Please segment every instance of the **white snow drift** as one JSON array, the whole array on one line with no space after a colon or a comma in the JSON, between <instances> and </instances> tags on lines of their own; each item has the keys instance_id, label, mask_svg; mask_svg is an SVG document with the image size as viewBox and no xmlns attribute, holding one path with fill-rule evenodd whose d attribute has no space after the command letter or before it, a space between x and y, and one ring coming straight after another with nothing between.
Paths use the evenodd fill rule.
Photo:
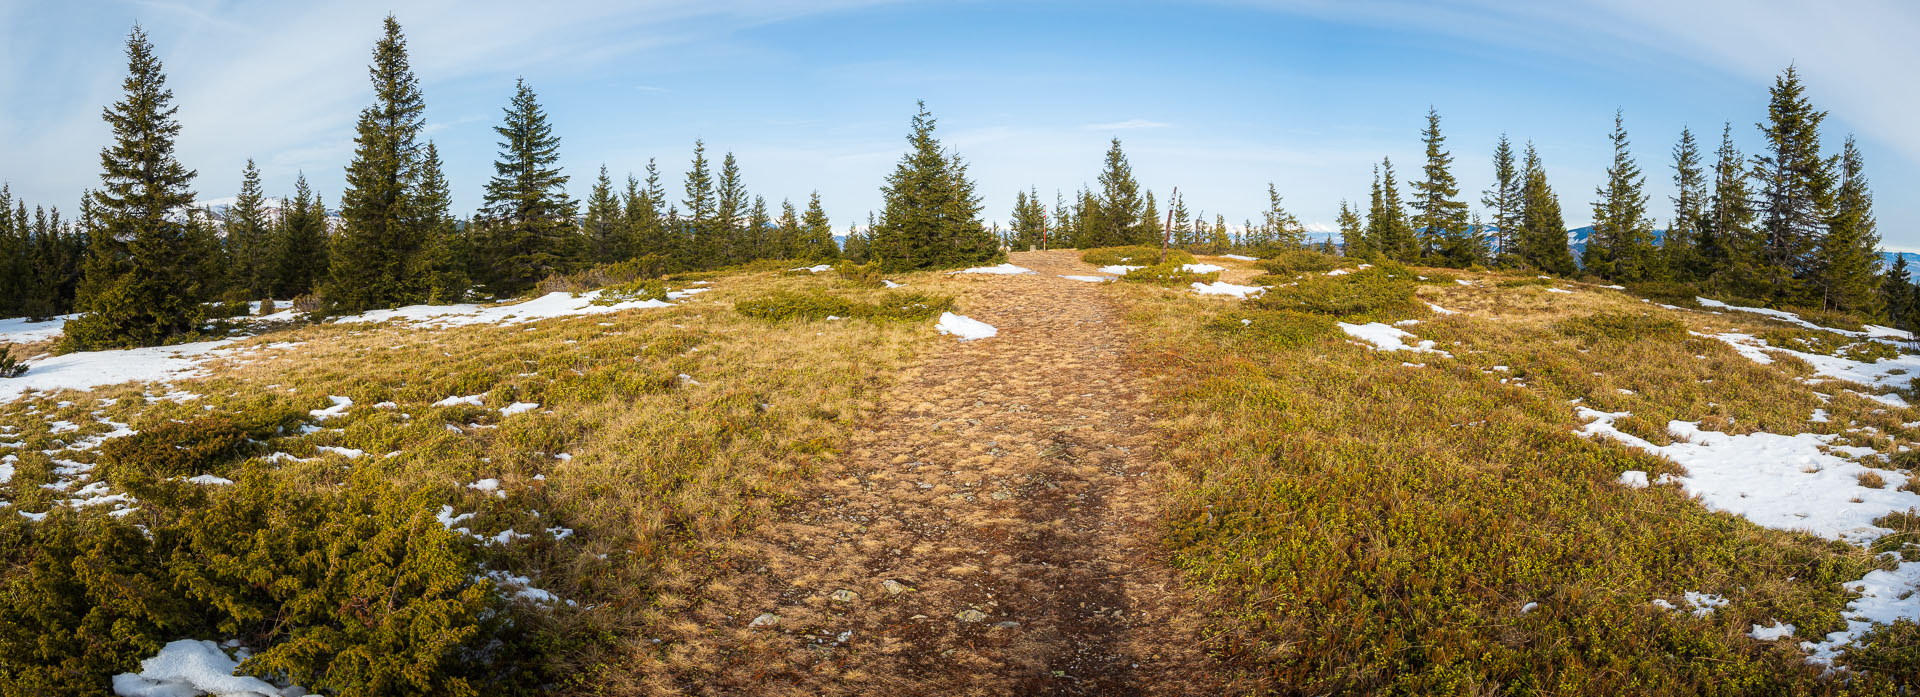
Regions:
<instances>
[{"instance_id":1,"label":"white snow drift","mask_svg":"<svg viewBox=\"0 0 1920 697\"><path fill-rule=\"evenodd\" d=\"M997 335L997 328L982 322L949 312L944 312L935 326L936 330L943 334L956 336L960 341L966 341L993 337Z\"/></svg>"}]
</instances>

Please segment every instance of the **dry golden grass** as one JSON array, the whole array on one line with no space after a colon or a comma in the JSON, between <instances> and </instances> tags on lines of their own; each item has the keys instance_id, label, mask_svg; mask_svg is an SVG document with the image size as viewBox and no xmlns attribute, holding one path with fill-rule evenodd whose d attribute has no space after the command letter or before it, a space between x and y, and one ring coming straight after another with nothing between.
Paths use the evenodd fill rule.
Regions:
<instances>
[{"instance_id":1,"label":"dry golden grass","mask_svg":"<svg viewBox=\"0 0 1920 697\"><path fill-rule=\"evenodd\" d=\"M1752 331L1775 323L1752 316L1667 310L1617 291L1574 282L1500 287L1499 276L1468 273L1462 283L1422 285L1417 297L1459 314L1433 313L1407 329L1455 357L1376 351L1335 331L1296 345L1208 327L1239 305L1167 290L1117 286L1149 365L1161 366L1160 397L1174 412L1166 452L1177 473L1168 535L1176 563L1218 595L1215 649L1264 677L1276 692L1322 694L1705 694L1875 692L1890 688L1885 672L1845 682L1821 679L1787 642L1756 642L1743 635L1751 624L1787 620L1808 637L1838 628L1846 594L1836 587L1880 563L1861 550L1803 535L1763 529L1730 515L1711 513L1671 486L1632 490L1614 483L1620 471L1676 472L1672 463L1610 441L1580 438L1573 404L1634 414L1616 426L1662 444L1668 419L1696 421L1713 430L1843 433L1846 441L1891 451L1914 442L1908 412L1848 393L1837 383L1801 383L1810 368L1786 360L1759 366L1716 339L1662 331L1631 341L1570 335L1558 327L1603 313L1677 320L1696 332ZM1655 609L1655 597L1677 602L1683 590L1724 594L1734 602L1705 620ZM1830 424L1808 422L1816 407L1830 412Z\"/></svg>"}]
</instances>

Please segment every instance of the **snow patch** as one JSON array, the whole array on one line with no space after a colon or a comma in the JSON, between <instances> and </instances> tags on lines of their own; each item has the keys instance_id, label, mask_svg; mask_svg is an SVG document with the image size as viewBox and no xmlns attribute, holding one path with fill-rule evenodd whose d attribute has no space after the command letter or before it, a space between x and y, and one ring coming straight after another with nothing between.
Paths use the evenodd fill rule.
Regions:
<instances>
[{"instance_id":1,"label":"snow patch","mask_svg":"<svg viewBox=\"0 0 1920 697\"><path fill-rule=\"evenodd\" d=\"M275 697L304 695L308 692L298 687L280 688L258 678L234 675L240 661L231 658L213 641L184 639L168 643L153 657L142 660L139 673L122 673L112 677L112 688L115 694L124 697L189 697L202 694L211 694L220 697Z\"/></svg>"},{"instance_id":2,"label":"snow patch","mask_svg":"<svg viewBox=\"0 0 1920 697\"><path fill-rule=\"evenodd\" d=\"M379 310L333 319L334 323L373 323L389 321L407 321L424 326L447 327L487 324L507 326L556 317L604 314L633 309L670 307L676 301L707 290L707 288L692 288L685 290L668 292L666 300L637 300L604 305L593 304L605 290L596 290L576 295L558 291L533 299L517 303L485 306L474 304L440 305L417 305L388 310Z\"/></svg>"},{"instance_id":3,"label":"snow patch","mask_svg":"<svg viewBox=\"0 0 1920 697\"><path fill-rule=\"evenodd\" d=\"M1263 294L1267 289L1260 286L1245 286L1232 284L1220 281L1209 283L1193 282L1192 287L1197 294L1204 295L1219 295L1237 297L1242 299Z\"/></svg>"},{"instance_id":4,"label":"snow patch","mask_svg":"<svg viewBox=\"0 0 1920 697\"><path fill-rule=\"evenodd\" d=\"M997 335L997 328L982 322L949 312L944 312L935 326L938 333L957 336L961 341L967 341L992 337Z\"/></svg>"},{"instance_id":5,"label":"snow patch","mask_svg":"<svg viewBox=\"0 0 1920 697\"><path fill-rule=\"evenodd\" d=\"M1029 269L1008 263L1004 263L994 266L969 268L953 273L970 274L1013 275L1036 273Z\"/></svg>"},{"instance_id":6,"label":"snow patch","mask_svg":"<svg viewBox=\"0 0 1920 697\"><path fill-rule=\"evenodd\" d=\"M1431 340L1420 340L1412 345L1406 342L1410 339L1418 339L1413 334L1389 325L1377 322L1359 325L1340 322L1336 324L1348 335L1366 342L1374 346L1376 350L1387 351L1405 351L1435 353L1450 357L1451 353L1434 348L1435 342Z\"/></svg>"}]
</instances>

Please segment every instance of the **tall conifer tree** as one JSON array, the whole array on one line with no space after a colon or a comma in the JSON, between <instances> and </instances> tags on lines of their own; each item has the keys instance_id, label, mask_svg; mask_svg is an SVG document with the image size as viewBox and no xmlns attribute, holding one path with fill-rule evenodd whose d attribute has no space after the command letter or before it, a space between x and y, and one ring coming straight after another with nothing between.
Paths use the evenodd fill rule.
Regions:
<instances>
[{"instance_id":1,"label":"tall conifer tree","mask_svg":"<svg viewBox=\"0 0 1920 697\"><path fill-rule=\"evenodd\" d=\"M1411 224L1419 234L1423 255L1440 256L1450 263L1462 266L1478 262L1476 250L1470 245L1466 203L1458 200L1459 186L1450 169L1452 156L1444 148L1445 139L1439 130L1440 118L1436 110L1430 108L1423 136L1425 149L1424 180L1412 183L1414 197L1409 203L1413 212Z\"/></svg>"},{"instance_id":2,"label":"tall conifer tree","mask_svg":"<svg viewBox=\"0 0 1920 697\"><path fill-rule=\"evenodd\" d=\"M1492 253L1498 259L1514 252L1515 236L1521 215L1521 196L1525 181L1523 174L1518 167L1507 135L1503 133L1496 146L1493 157L1493 183L1482 195L1481 203L1489 209L1493 231L1492 237Z\"/></svg>"},{"instance_id":3,"label":"tall conifer tree","mask_svg":"<svg viewBox=\"0 0 1920 697\"><path fill-rule=\"evenodd\" d=\"M329 271L327 219L324 203L313 194L302 172L296 180L294 197L283 204L283 214L277 229L275 251L276 255L275 296L290 299L313 293L326 279Z\"/></svg>"},{"instance_id":4,"label":"tall conifer tree","mask_svg":"<svg viewBox=\"0 0 1920 697\"><path fill-rule=\"evenodd\" d=\"M1877 317L1883 308L1880 300L1879 239L1872 210L1872 197L1864 171L1863 161L1853 137L1848 136L1838 162L1839 183L1826 225L1828 231L1818 242L1812 284L1820 293L1824 308Z\"/></svg>"},{"instance_id":5,"label":"tall conifer tree","mask_svg":"<svg viewBox=\"0 0 1920 697\"><path fill-rule=\"evenodd\" d=\"M452 200L450 187L434 143L429 141L425 148L417 190L414 200L416 223L423 231L423 246L409 270L409 275L425 287L425 302L440 304L458 302L467 296L470 285L471 245L451 212Z\"/></svg>"},{"instance_id":6,"label":"tall conifer tree","mask_svg":"<svg viewBox=\"0 0 1920 697\"><path fill-rule=\"evenodd\" d=\"M81 350L127 346L154 345L198 330L205 314L201 302L210 298L202 267L205 251L196 241L194 232L178 218L194 200L190 185L195 174L176 159L173 145L180 128L161 64L143 30L136 25L126 41L129 72L123 84L126 96L102 112L114 135L114 144L101 151L102 188L93 195L98 219L76 304L82 316L66 324L66 343Z\"/></svg>"},{"instance_id":7,"label":"tall conifer tree","mask_svg":"<svg viewBox=\"0 0 1920 697\"><path fill-rule=\"evenodd\" d=\"M814 262L831 261L841 258L841 250L833 239L831 224L824 210L819 193L815 191L810 194L809 204L800 221L800 250L806 259Z\"/></svg>"},{"instance_id":8,"label":"tall conifer tree","mask_svg":"<svg viewBox=\"0 0 1920 697\"><path fill-rule=\"evenodd\" d=\"M1515 239L1517 259L1523 266L1558 275L1569 276L1578 271L1570 249L1559 202L1549 183L1545 169L1532 144L1527 143L1521 175L1524 181L1520 197L1520 222Z\"/></svg>"},{"instance_id":9,"label":"tall conifer tree","mask_svg":"<svg viewBox=\"0 0 1920 697\"><path fill-rule=\"evenodd\" d=\"M567 179L559 165L559 137L554 135L536 96L523 79L519 81L502 125L494 129L501 137L494 175L485 188L484 206L476 222L482 234L476 252L482 261L484 284L495 294L513 294L523 291L549 275L568 270L577 204L565 193Z\"/></svg>"},{"instance_id":10,"label":"tall conifer tree","mask_svg":"<svg viewBox=\"0 0 1920 697\"><path fill-rule=\"evenodd\" d=\"M1675 209L1661 248L1671 275L1682 281L1693 281L1698 265L1697 260L1701 225L1704 217L1708 193L1698 145L1689 128L1684 128L1681 136L1673 151L1674 184L1676 193L1671 199Z\"/></svg>"},{"instance_id":11,"label":"tall conifer tree","mask_svg":"<svg viewBox=\"0 0 1920 697\"><path fill-rule=\"evenodd\" d=\"M997 242L978 218L981 206L973 184L967 176L966 165L958 156L945 153L934 136L935 120L922 101L907 138L909 147L882 188L884 207L878 225L873 228L868 251L889 271L947 268L990 261L998 256Z\"/></svg>"},{"instance_id":12,"label":"tall conifer tree","mask_svg":"<svg viewBox=\"0 0 1920 697\"><path fill-rule=\"evenodd\" d=\"M1758 126L1766 142L1763 151L1752 159L1751 176L1757 186L1759 225L1765 251L1764 281L1774 290L1774 299L1795 302L1818 300L1819 290L1806 288L1806 280L1813 270L1820 238L1825 234L1832 204L1833 160L1820 154L1819 129L1827 113L1813 108L1794 68L1789 66L1771 89L1767 123Z\"/></svg>"},{"instance_id":13,"label":"tall conifer tree","mask_svg":"<svg viewBox=\"0 0 1920 697\"><path fill-rule=\"evenodd\" d=\"M226 244L232 259L230 287L244 299L257 299L271 295L274 269L274 260L271 231L265 208L265 200L261 190L259 171L250 158L243 171L242 185L234 203L227 209L224 223Z\"/></svg>"},{"instance_id":14,"label":"tall conifer tree","mask_svg":"<svg viewBox=\"0 0 1920 697\"><path fill-rule=\"evenodd\" d=\"M426 234L416 213L421 153L418 137L424 125L424 101L408 61L405 40L397 20L390 14L384 21L384 33L374 48L374 62L368 71L375 90L375 103L362 111L357 128L355 154L346 171L347 186L341 198L341 230L330 250L330 274L323 296L334 311L354 312L424 301L427 284L409 274L423 248Z\"/></svg>"},{"instance_id":15,"label":"tall conifer tree","mask_svg":"<svg viewBox=\"0 0 1920 697\"><path fill-rule=\"evenodd\" d=\"M593 262L603 264L623 260L633 255L627 240L628 227L606 167L603 163L588 199L583 232L586 238L590 256Z\"/></svg>"},{"instance_id":16,"label":"tall conifer tree","mask_svg":"<svg viewBox=\"0 0 1920 697\"><path fill-rule=\"evenodd\" d=\"M1647 214L1648 197L1644 192L1644 176L1632 157L1628 136L1621 112L1616 112L1615 127L1610 137L1613 148L1613 160L1607 171L1605 183L1596 188L1597 198L1593 204L1593 230L1584 253L1583 265L1586 270L1609 280L1626 281L1642 281L1659 277L1662 270L1655 264L1651 220Z\"/></svg>"}]
</instances>

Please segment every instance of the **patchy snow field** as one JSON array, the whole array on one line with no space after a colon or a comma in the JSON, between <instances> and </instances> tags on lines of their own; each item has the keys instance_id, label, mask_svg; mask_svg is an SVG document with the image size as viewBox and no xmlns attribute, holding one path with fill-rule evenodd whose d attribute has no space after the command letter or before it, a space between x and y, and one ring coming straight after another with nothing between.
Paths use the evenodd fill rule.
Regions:
<instances>
[{"instance_id":1,"label":"patchy snow field","mask_svg":"<svg viewBox=\"0 0 1920 697\"><path fill-rule=\"evenodd\" d=\"M1023 274L1031 274L1036 273L1029 269L1008 263L1003 263L995 266L969 268L953 273L962 274L1016 275Z\"/></svg>"},{"instance_id":2,"label":"patchy snow field","mask_svg":"<svg viewBox=\"0 0 1920 697\"><path fill-rule=\"evenodd\" d=\"M1268 289L1260 286L1247 286L1232 284L1220 281L1209 283L1193 282L1192 287L1195 293L1202 295L1219 295L1236 297L1244 299L1262 294Z\"/></svg>"},{"instance_id":3,"label":"patchy snow field","mask_svg":"<svg viewBox=\"0 0 1920 697\"><path fill-rule=\"evenodd\" d=\"M598 290L577 294L555 292L524 302L500 305L459 304L455 305L417 305L388 310L379 310L333 319L335 323L381 322L395 320L409 321L422 326L449 327L482 324L512 325L555 317L604 314L633 309L670 307L674 302L708 290L703 287L668 292L666 300L641 300L602 305L594 304L603 291Z\"/></svg>"},{"instance_id":4,"label":"patchy snow field","mask_svg":"<svg viewBox=\"0 0 1920 697\"><path fill-rule=\"evenodd\" d=\"M1348 335L1372 345L1376 350L1387 351L1404 351L1433 353L1451 357L1449 352L1434 348L1435 342L1431 340L1419 340L1412 334L1396 327L1377 322L1360 325L1338 322L1337 326ZM1406 343L1414 339L1417 343Z\"/></svg>"}]
</instances>

